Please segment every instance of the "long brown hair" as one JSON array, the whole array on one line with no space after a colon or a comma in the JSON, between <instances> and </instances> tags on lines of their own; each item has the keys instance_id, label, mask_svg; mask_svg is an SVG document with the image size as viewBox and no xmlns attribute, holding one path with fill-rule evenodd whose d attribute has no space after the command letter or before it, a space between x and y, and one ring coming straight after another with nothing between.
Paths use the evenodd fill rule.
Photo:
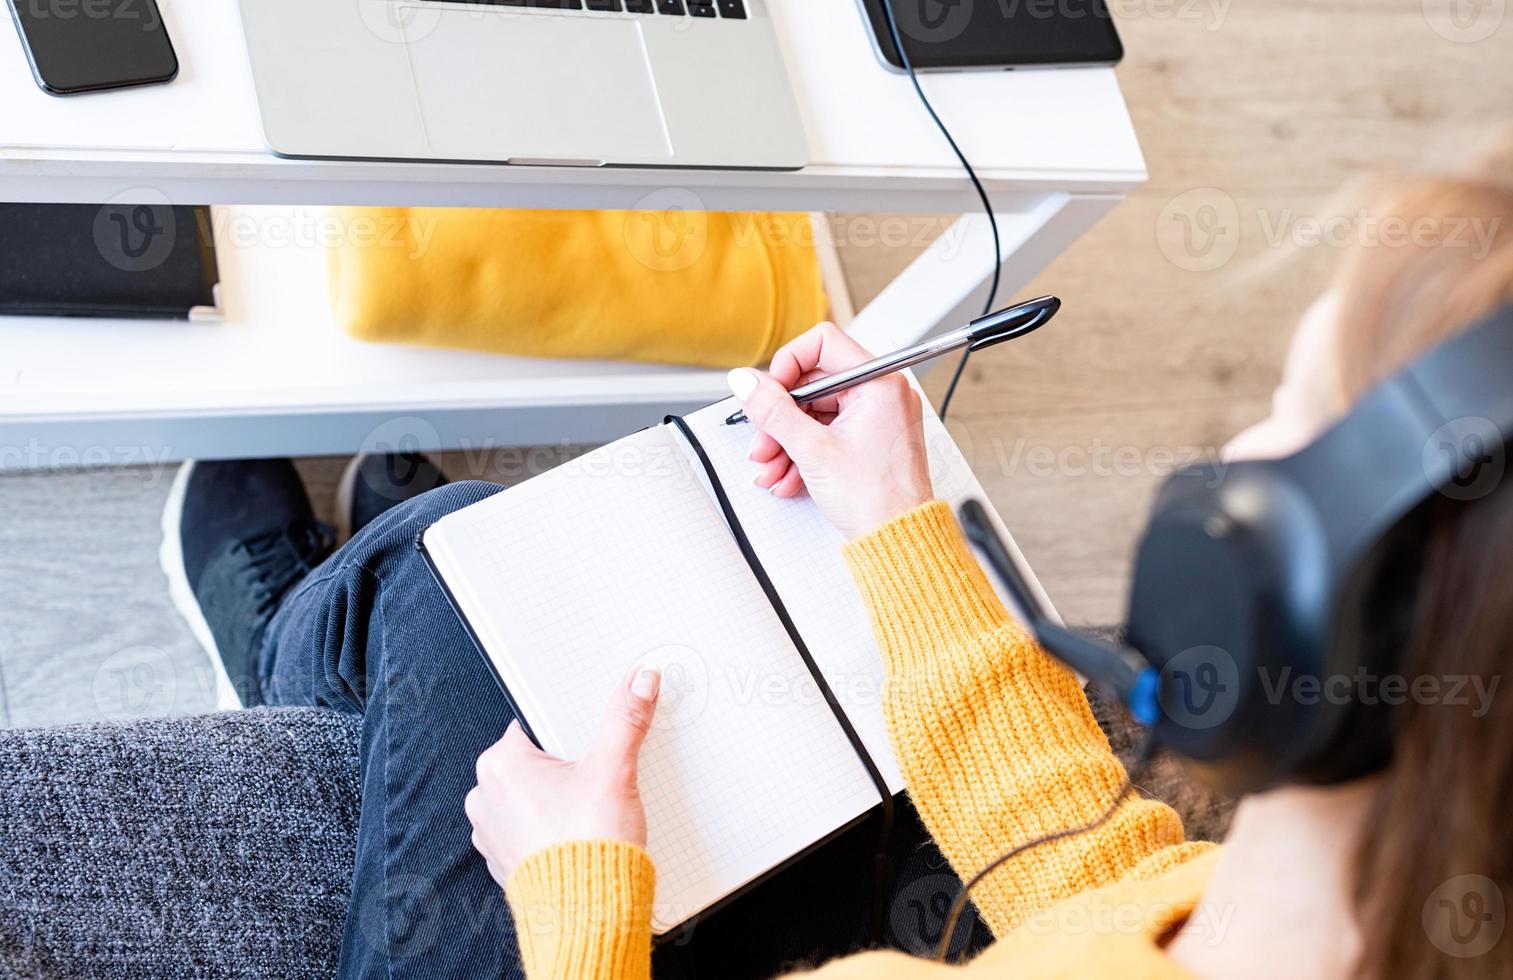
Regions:
<instances>
[{"instance_id":1,"label":"long brown hair","mask_svg":"<svg viewBox=\"0 0 1513 980\"><path fill-rule=\"evenodd\" d=\"M1358 854L1354 897L1364 941L1360 973L1369 978L1430 978L1513 977L1513 933L1508 906L1513 900L1513 692L1500 689L1513 669L1513 460L1497 460L1510 471L1473 499L1437 496L1422 515L1427 530L1407 632L1387 640L1402 645L1404 678L1475 679L1487 697L1451 699L1449 681L1439 688L1442 698L1406 698L1394 715L1393 760L1379 781ZM1427 348L1513 301L1513 134L1512 128L1466 174L1454 177L1400 178L1386 184L1363 214L1381 222L1394 221L1405 237L1358 236L1335 279L1340 313L1334 338L1341 408Z\"/></svg>"}]
</instances>

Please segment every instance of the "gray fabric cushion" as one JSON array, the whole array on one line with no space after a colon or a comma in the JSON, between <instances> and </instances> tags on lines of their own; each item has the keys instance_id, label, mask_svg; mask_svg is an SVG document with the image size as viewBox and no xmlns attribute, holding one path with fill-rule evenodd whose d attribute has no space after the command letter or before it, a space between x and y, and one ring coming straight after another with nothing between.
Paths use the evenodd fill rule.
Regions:
<instances>
[{"instance_id":1,"label":"gray fabric cushion","mask_svg":"<svg viewBox=\"0 0 1513 980\"><path fill-rule=\"evenodd\" d=\"M359 795L357 755L359 723L355 717L316 709L255 709L200 717L0 732L0 974L21 977L330 977L334 972L351 877Z\"/></svg>"}]
</instances>

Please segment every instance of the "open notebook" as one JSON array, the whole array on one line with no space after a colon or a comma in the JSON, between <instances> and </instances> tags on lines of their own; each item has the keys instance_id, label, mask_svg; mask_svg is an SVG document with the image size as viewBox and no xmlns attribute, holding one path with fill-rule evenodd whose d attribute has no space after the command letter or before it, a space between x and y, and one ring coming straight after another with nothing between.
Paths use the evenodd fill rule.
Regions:
<instances>
[{"instance_id":1,"label":"open notebook","mask_svg":"<svg viewBox=\"0 0 1513 980\"><path fill-rule=\"evenodd\" d=\"M442 519L424 532L420 545L530 733L546 751L564 758L579 758L592 745L615 687L635 665L659 665L664 676L656 719L642 750L639 783L647 811L650 853L658 871L653 927L660 935L721 901L880 806L881 784L894 794L904 786L887 737L881 707L883 669L863 605L842 557L842 539L807 497L783 501L754 486L755 466L746 459L753 429L723 424L738 405L731 399L682 420L708 457L708 470L682 429L673 423L648 428ZM939 419L925 411L935 490L944 499L986 498ZM717 482L777 596L774 603L744 556L716 498ZM798 651L805 646L873 764L870 770ZM777 607L785 609L799 640L786 630ZM1041 590L1015 551L1032 589Z\"/></svg>"}]
</instances>

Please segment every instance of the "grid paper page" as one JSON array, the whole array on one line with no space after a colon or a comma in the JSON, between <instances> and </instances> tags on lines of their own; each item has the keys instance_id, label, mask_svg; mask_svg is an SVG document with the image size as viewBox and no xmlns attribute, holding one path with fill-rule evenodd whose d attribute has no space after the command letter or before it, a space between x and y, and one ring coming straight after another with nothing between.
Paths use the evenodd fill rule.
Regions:
<instances>
[{"instance_id":1,"label":"grid paper page","mask_svg":"<svg viewBox=\"0 0 1513 980\"><path fill-rule=\"evenodd\" d=\"M579 758L593 744L612 693L633 666L657 663L664 671L664 692L640 761L640 788L647 809L650 852L658 868L656 923L663 932L876 805L876 793L826 706L772 695L770 679L786 677L799 658L684 453L681 438L660 426L629 437L446 518L426 532L426 546L544 749L564 758Z\"/></svg>"},{"instance_id":2,"label":"grid paper page","mask_svg":"<svg viewBox=\"0 0 1513 980\"><path fill-rule=\"evenodd\" d=\"M868 616L842 554L843 539L807 496L788 500L777 498L753 483L759 468L747 458L754 430L749 424L726 426L723 420L740 407L732 398L701 410L685 419L709 456L748 537L817 664L894 792L904 787L886 730L881 703L885 675ZM927 407L923 416L932 481L937 496L955 505L971 497L988 502L968 463L935 413ZM793 679L796 689L814 687L801 664ZM1021 559L1019 563L1033 589L1040 587ZM1005 529L999 529L1018 558Z\"/></svg>"}]
</instances>

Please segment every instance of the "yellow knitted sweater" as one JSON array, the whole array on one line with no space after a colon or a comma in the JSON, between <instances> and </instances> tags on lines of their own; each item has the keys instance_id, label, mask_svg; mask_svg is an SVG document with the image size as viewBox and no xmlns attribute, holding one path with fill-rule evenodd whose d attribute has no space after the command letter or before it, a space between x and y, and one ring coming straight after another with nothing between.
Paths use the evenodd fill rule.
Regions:
<instances>
[{"instance_id":1,"label":"yellow knitted sweater","mask_svg":"<svg viewBox=\"0 0 1513 980\"><path fill-rule=\"evenodd\" d=\"M846 558L866 602L889 677L884 707L895 750L917 811L960 877L968 877L1010 847L1054 831L1086 823L1104 810L1126 775L1097 725L1074 675L1043 654L1007 614L969 551L947 505L933 501L847 545ZM815 972L816 979L928 977L949 970L982 977L1104 976L1163 977L1186 975L1164 955L1158 940L1193 913L1218 855L1214 845L1184 841L1180 817L1163 803L1131 799L1097 831L1041 846L1006 864L973 889L975 902L998 941L965 967L943 967L896 952L865 953L834 961ZM534 980L563 977L644 980L650 972L650 919L656 871L645 851L621 842L582 841L541 850L522 861L507 887L528 975Z\"/></svg>"}]
</instances>

